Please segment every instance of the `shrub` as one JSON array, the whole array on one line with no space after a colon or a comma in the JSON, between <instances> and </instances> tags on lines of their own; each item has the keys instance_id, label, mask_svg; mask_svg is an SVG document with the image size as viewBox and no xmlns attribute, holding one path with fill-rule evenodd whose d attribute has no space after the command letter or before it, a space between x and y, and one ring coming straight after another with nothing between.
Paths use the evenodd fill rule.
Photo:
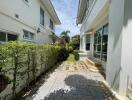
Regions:
<instances>
[{"instance_id":1,"label":"shrub","mask_svg":"<svg viewBox=\"0 0 132 100\"><path fill-rule=\"evenodd\" d=\"M65 49L67 48L61 48L59 52L58 60L59 62L64 61L66 60L69 55L69 52Z\"/></svg>"},{"instance_id":2,"label":"shrub","mask_svg":"<svg viewBox=\"0 0 132 100\"><path fill-rule=\"evenodd\" d=\"M58 46L48 45L39 45L22 43L14 42L11 42L1 45L0 50L0 73L5 75L8 76L11 81L10 84L11 87L12 85L12 91L10 90L8 90L9 94L0 95L0 100L5 100L11 96L15 97L18 92L23 88L27 86L28 87L30 82L34 80L36 80L37 76L38 76L42 73L48 70L49 69L57 63L59 53L60 49Z\"/></svg>"}]
</instances>

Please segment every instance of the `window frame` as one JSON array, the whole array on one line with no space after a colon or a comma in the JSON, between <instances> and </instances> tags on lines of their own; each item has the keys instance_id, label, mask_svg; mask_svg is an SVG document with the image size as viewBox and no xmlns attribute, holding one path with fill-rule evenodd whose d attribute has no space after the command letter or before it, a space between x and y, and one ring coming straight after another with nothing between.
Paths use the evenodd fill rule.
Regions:
<instances>
[{"instance_id":1,"label":"window frame","mask_svg":"<svg viewBox=\"0 0 132 100\"><path fill-rule=\"evenodd\" d=\"M54 30L54 24L52 20L50 18L50 23L49 27L53 30Z\"/></svg>"},{"instance_id":2,"label":"window frame","mask_svg":"<svg viewBox=\"0 0 132 100\"><path fill-rule=\"evenodd\" d=\"M29 31L25 30L23 30L23 39L30 40L34 40L35 34ZM27 34L27 36L24 35Z\"/></svg>"},{"instance_id":3,"label":"window frame","mask_svg":"<svg viewBox=\"0 0 132 100\"><path fill-rule=\"evenodd\" d=\"M104 25L100 28L100 29L95 32L94 39L94 55L95 57L100 59L102 61L107 61L107 52L108 52L106 48L106 52L103 52L104 49L104 42L106 42L105 44L107 47L108 44L107 43L108 43L108 37L109 24L108 23ZM107 33L104 33L105 28L108 28L107 31ZM104 41L104 37L107 38L105 41Z\"/></svg>"},{"instance_id":4,"label":"window frame","mask_svg":"<svg viewBox=\"0 0 132 100\"><path fill-rule=\"evenodd\" d=\"M89 34L87 34L86 37L86 51L90 51L90 50L91 38L90 40L91 35ZM89 48L88 46L89 44ZM87 48L88 48L88 49L87 50Z\"/></svg>"},{"instance_id":5,"label":"window frame","mask_svg":"<svg viewBox=\"0 0 132 100\"><path fill-rule=\"evenodd\" d=\"M44 26L45 24L45 13L42 7L40 7L40 25Z\"/></svg>"},{"instance_id":6,"label":"window frame","mask_svg":"<svg viewBox=\"0 0 132 100\"><path fill-rule=\"evenodd\" d=\"M102 39L102 57L101 57L103 61L107 61L107 55L108 51L107 47L108 47L108 38L109 28L109 24L108 23L103 26ZM104 52L104 45L106 45L106 52ZM104 33L104 29L107 28L107 33ZM105 36L105 39L107 39L107 40L105 40L104 39Z\"/></svg>"},{"instance_id":7,"label":"window frame","mask_svg":"<svg viewBox=\"0 0 132 100\"><path fill-rule=\"evenodd\" d=\"M0 42L6 42L13 41L17 41L18 39L18 35L10 33L11 32L0 31L1 32L5 34L5 40L3 41L0 40ZM16 36L16 40L9 40L9 35ZM0 32L0 34L1 34L1 33Z\"/></svg>"}]
</instances>

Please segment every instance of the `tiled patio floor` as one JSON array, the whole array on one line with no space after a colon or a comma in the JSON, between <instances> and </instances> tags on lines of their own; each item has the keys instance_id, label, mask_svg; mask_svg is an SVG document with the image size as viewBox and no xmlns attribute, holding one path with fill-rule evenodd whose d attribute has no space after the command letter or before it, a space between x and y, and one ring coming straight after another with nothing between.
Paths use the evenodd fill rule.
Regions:
<instances>
[{"instance_id":1,"label":"tiled patio floor","mask_svg":"<svg viewBox=\"0 0 132 100\"><path fill-rule=\"evenodd\" d=\"M104 79L102 75L97 71L91 71L91 69L92 69L90 65L87 65L83 62L74 62L76 63L68 62L63 62L62 64L51 73L50 73L46 79L44 78L46 77L42 77L41 82L37 82L36 86L32 89L36 91L32 94L30 93L32 90L28 93L26 94L31 94L27 96L26 97L24 100L115 100L111 94L105 87L101 82L102 81L104 81ZM40 84L41 83L41 86Z\"/></svg>"}]
</instances>

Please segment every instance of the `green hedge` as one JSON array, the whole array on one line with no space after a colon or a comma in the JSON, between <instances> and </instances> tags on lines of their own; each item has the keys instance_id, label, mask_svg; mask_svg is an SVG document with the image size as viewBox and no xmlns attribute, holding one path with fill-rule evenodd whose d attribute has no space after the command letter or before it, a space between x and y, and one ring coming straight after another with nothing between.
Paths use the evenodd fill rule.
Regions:
<instances>
[{"instance_id":1,"label":"green hedge","mask_svg":"<svg viewBox=\"0 0 132 100\"><path fill-rule=\"evenodd\" d=\"M0 74L3 74L9 77L10 81L10 83L9 83L12 87L11 93L0 95L1 98L0 99L5 99L10 97L11 96L15 97L18 92L24 87L28 86L31 81L36 80L37 76L38 76L42 73L48 70L49 69L57 63L57 61L59 53L60 48L56 46L50 45L42 45L28 44L24 43L10 42L11 43L4 44L0 46Z\"/></svg>"}]
</instances>

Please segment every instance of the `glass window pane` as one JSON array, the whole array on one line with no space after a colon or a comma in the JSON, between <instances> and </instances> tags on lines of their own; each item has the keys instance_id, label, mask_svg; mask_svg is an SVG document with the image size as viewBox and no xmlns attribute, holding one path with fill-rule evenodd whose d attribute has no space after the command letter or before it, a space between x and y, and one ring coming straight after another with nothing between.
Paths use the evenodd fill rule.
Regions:
<instances>
[{"instance_id":1,"label":"glass window pane","mask_svg":"<svg viewBox=\"0 0 132 100\"><path fill-rule=\"evenodd\" d=\"M86 50L90 50L90 43L87 43L86 46Z\"/></svg>"},{"instance_id":2,"label":"glass window pane","mask_svg":"<svg viewBox=\"0 0 132 100\"><path fill-rule=\"evenodd\" d=\"M29 33L29 37L30 39L34 39L34 34L33 33Z\"/></svg>"},{"instance_id":3,"label":"glass window pane","mask_svg":"<svg viewBox=\"0 0 132 100\"><path fill-rule=\"evenodd\" d=\"M54 21L50 20L50 27L53 31L54 26L53 28L53 22Z\"/></svg>"},{"instance_id":4,"label":"glass window pane","mask_svg":"<svg viewBox=\"0 0 132 100\"><path fill-rule=\"evenodd\" d=\"M24 35L23 33L23 38L33 40L34 38L34 34L28 31L24 30L23 29Z\"/></svg>"},{"instance_id":5,"label":"glass window pane","mask_svg":"<svg viewBox=\"0 0 132 100\"><path fill-rule=\"evenodd\" d=\"M99 51L100 53L101 49L101 45L100 43L97 47L97 51Z\"/></svg>"},{"instance_id":6,"label":"glass window pane","mask_svg":"<svg viewBox=\"0 0 132 100\"><path fill-rule=\"evenodd\" d=\"M23 33L24 31L23 38L28 39L29 37L28 31L24 30Z\"/></svg>"},{"instance_id":7,"label":"glass window pane","mask_svg":"<svg viewBox=\"0 0 132 100\"><path fill-rule=\"evenodd\" d=\"M0 32L0 41L4 41L5 43L6 39L6 33L2 32Z\"/></svg>"},{"instance_id":8,"label":"glass window pane","mask_svg":"<svg viewBox=\"0 0 132 100\"><path fill-rule=\"evenodd\" d=\"M108 35L108 24L104 26L103 29L102 43L102 60L106 61L107 59L107 49Z\"/></svg>"},{"instance_id":9,"label":"glass window pane","mask_svg":"<svg viewBox=\"0 0 132 100\"><path fill-rule=\"evenodd\" d=\"M103 34L106 35L108 34L108 24L104 26L103 29Z\"/></svg>"},{"instance_id":10,"label":"glass window pane","mask_svg":"<svg viewBox=\"0 0 132 100\"><path fill-rule=\"evenodd\" d=\"M16 41L18 37L17 35L9 34L7 34L8 40L9 41Z\"/></svg>"},{"instance_id":11,"label":"glass window pane","mask_svg":"<svg viewBox=\"0 0 132 100\"><path fill-rule=\"evenodd\" d=\"M86 50L90 50L90 35L88 35L90 34L86 35Z\"/></svg>"},{"instance_id":12,"label":"glass window pane","mask_svg":"<svg viewBox=\"0 0 132 100\"><path fill-rule=\"evenodd\" d=\"M41 7L40 10L40 24L44 26L44 11Z\"/></svg>"}]
</instances>

